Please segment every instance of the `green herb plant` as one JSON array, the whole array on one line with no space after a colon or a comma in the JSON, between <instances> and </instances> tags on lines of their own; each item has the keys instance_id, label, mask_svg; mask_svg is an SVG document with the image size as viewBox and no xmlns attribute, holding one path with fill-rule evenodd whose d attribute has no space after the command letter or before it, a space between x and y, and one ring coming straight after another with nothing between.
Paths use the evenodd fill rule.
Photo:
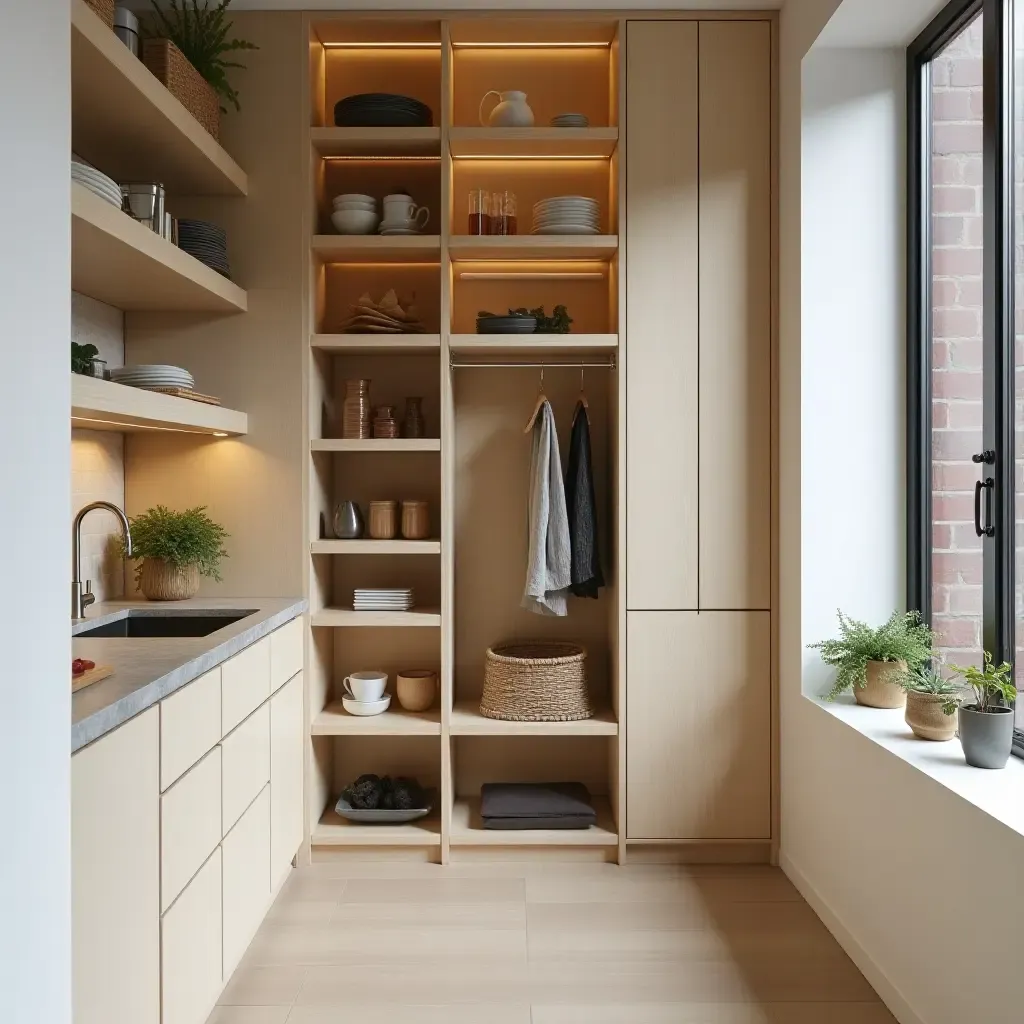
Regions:
<instances>
[{"instance_id":1,"label":"green herb plant","mask_svg":"<svg viewBox=\"0 0 1024 1024\"><path fill-rule=\"evenodd\" d=\"M100 352L94 344L79 344L71 341L71 369L73 373L86 375L90 374L92 361Z\"/></svg>"},{"instance_id":2,"label":"green herb plant","mask_svg":"<svg viewBox=\"0 0 1024 1024\"><path fill-rule=\"evenodd\" d=\"M902 684L906 691L942 698L942 711L947 716L953 715L959 706L963 691L957 683L943 677L940 673L930 666L922 665L907 674Z\"/></svg>"},{"instance_id":3,"label":"green herb plant","mask_svg":"<svg viewBox=\"0 0 1024 1024\"><path fill-rule=\"evenodd\" d=\"M1016 698L1017 691L1011 679L1012 671L1011 665L1005 661L996 668L990 653L986 650L982 668L953 666L954 670L967 684L973 692L975 700L975 710L984 713L994 713L1002 706L1011 704Z\"/></svg>"},{"instance_id":4,"label":"green herb plant","mask_svg":"<svg viewBox=\"0 0 1024 1024\"><path fill-rule=\"evenodd\" d=\"M209 0L203 0L201 7L198 0L167 0L166 6L158 6L155 0L150 0L156 15L157 34L172 41L221 98L224 102L232 104L236 111L240 109L238 94L227 79L227 70L234 68L245 69L245 65L238 62L225 60L224 55L234 51L259 49L254 43L234 38L226 38L233 24L226 19L226 12L231 0L222 0L211 8ZM226 108L222 105L221 110L226 113Z\"/></svg>"},{"instance_id":5,"label":"green herb plant","mask_svg":"<svg viewBox=\"0 0 1024 1024\"><path fill-rule=\"evenodd\" d=\"M559 334L567 334L570 330L570 326L574 321L568 314L566 306L562 305L555 305L552 316L547 317L543 306L532 309L524 307L508 310L508 316L519 317L532 317L536 319L536 325L534 333ZM498 315L487 311L479 311L478 317L492 317Z\"/></svg>"},{"instance_id":6,"label":"green herb plant","mask_svg":"<svg viewBox=\"0 0 1024 1024\"><path fill-rule=\"evenodd\" d=\"M149 558L162 559L181 569L196 565L201 575L220 581L219 565L222 558L228 557L222 541L230 535L206 514L206 507L194 507L181 512L173 511L161 504L130 520L133 546L133 557L141 559ZM136 582L141 578L141 563L136 570Z\"/></svg>"},{"instance_id":7,"label":"green herb plant","mask_svg":"<svg viewBox=\"0 0 1024 1024\"><path fill-rule=\"evenodd\" d=\"M913 611L903 614L895 611L882 626L875 628L847 616L840 610L838 614L840 637L810 644L809 648L820 650L823 662L838 669L835 682L827 697L831 702L847 689L866 686L866 670L868 662L905 663L906 668L893 673L892 681L902 684L908 672L914 671L929 661L933 654L935 635L929 627L922 622L918 612Z\"/></svg>"}]
</instances>

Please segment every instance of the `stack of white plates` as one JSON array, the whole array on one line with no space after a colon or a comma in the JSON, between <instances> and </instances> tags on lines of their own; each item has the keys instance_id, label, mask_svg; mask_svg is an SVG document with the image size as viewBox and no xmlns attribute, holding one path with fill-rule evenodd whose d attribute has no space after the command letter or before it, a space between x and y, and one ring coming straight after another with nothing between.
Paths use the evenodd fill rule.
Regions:
<instances>
[{"instance_id":1,"label":"stack of white plates","mask_svg":"<svg viewBox=\"0 0 1024 1024\"><path fill-rule=\"evenodd\" d=\"M563 113L552 118L550 123L552 127L561 128L585 128L589 127L589 120L587 116L579 113Z\"/></svg>"},{"instance_id":2,"label":"stack of white plates","mask_svg":"<svg viewBox=\"0 0 1024 1024\"><path fill-rule=\"evenodd\" d=\"M149 364L122 367L110 370L110 377L112 381L130 386L148 389L177 389L192 390L194 386L194 379L190 373L182 368L171 365Z\"/></svg>"},{"instance_id":3,"label":"stack of white plates","mask_svg":"<svg viewBox=\"0 0 1024 1024\"><path fill-rule=\"evenodd\" d=\"M354 590L354 609L358 611L406 611L414 608L414 598L412 589L363 588Z\"/></svg>"},{"instance_id":4,"label":"stack of white plates","mask_svg":"<svg viewBox=\"0 0 1024 1024\"><path fill-rule=\"evenodd\" d=\"M592 235L600 234L600 206L597 200L581 196L561 196L542 200L535 204L533 211L533 234Z\"/></svg>"},{"instance_id":5,"label":"stack of white plates","mask_svg":"<svg viewBox=\"0 0 1024 1024\"><path fill-rule=\"evenodd\" d=\"M122 195L120 187L113 179L87 164L73 159L71 165L71 179L78 182L101 198L120 208L122 204Z\"/></svg>"}]
</instances>

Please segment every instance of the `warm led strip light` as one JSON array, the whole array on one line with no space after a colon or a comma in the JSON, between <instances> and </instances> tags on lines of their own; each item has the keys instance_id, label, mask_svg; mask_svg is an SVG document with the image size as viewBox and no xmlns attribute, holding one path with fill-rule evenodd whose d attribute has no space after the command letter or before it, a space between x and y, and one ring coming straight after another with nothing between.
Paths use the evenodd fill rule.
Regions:
<instances>
[{"instance_id":1,"label":"warm led strip light","mask_svg":"<svg viewBox=\"0 0 1024 1024\"><path fill-rule=\"evenodd\" d=\"M209 430L195 428L171 427L149 424L136 423L129 420L125 422L115 419L105 419L80 416L72 414L72 421L74 425L92 424L115 429L120 432L129 431L143 431L191 434L224 438L231 436L226 432Z\"/></svg>"},{"instance_id":2,"label":"warm led strip light","mask_svg":"<svg viewBox=\"0 0 1024 1024\"><path fill-rule=\"evenodd\" d=\"M408 156L386 155L364 156L337 155L339 156L326 156L321 159L325 161L336 162L353 162L366 163L389 162L440 162L441 156L419 155Z\"/></svg>"},{"instance_id":3,"label":"warm led strip light","mask_svg":"<svg viewBox=\"0 0 1024 1024\"><path fill-rule=\"evenodd\" d=\"M463 161L492 161L496 162L519 161L545 161L557 164L569 161L587 161L603 163L611 159L611 153L607 156L596 154L585 154L581 155L573 154L555 157L548 155L516 154L496 155L489 155L471 154L467 155L453 154L452 159Z\"/></svg>"},{"instance_id":4,"label":"warm led strip light","mask_svg":"<svg viewBox=\"0 0 1024 1024\"><path fill-rule=\"evenodd\" d=\"M440 41L434 42L426 41L422 42L322 42L323 49L380 49L403 50L440 50L441 46Z\"/></svg>"},{"instance_id":5,"label":"warm led strip light","mask_svg":"<svg viewBox=\"0 0 1024 1024\"><path fill-rule=\"evenodd\" d=\"M486 280L504 281L509 280L542 280L549 279L572 280L585 280L602 279L606 276L599 271L589 272L534 272L526 271L521 273L509 272L461 271L457 275L461 280L468 281L477 280L481 281Z\"/></svg>"},{"instance_id":6,"label":"warm led strip light","mask_svg":"<svg viewBox=\"0 0 1024 1024\"><path fill-rule=\"evenodd\" d=\"M453 48L476 49L608 49L611 45L611 41L601 42L597 41L585 42L508 42L489 41L491 42L453 42Z\"/></svg>"}]
</instances>

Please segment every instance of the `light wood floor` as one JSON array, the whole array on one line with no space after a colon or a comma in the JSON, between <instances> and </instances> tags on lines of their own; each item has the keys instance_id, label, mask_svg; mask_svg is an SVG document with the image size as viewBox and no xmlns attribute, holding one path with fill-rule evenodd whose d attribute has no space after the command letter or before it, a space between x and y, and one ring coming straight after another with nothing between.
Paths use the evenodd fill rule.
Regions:
<instances>
[{"instance_id":1,"label":"light wood floor","mask_svg":"<svg viewBox=\"0 0 1024 1024\"><path fill-rule=\"evenodd\" d=\"M782 873L767 867L623 867L607 864L472 864L449 866L358 863L316 865L292 874L208 1024L818 1024L893 1024L894 1018Z\"/></svg>"}]
</instances>

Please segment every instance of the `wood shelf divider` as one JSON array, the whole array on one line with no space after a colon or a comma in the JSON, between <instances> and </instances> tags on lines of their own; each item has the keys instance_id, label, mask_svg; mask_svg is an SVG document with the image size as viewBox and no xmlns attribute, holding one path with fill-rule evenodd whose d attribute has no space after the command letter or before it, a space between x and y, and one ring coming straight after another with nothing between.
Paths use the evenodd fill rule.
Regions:
<instances>
[{"instance_id":1,"label":"wood shelf divider","mask_svg":"<svg viewBox=\"0 0 1024 1024\"><path fill-rule=\"evenodd\" d=\"M325 263L379 263L383 262L406 263L439 263L441 250L440 235L420 235L400 236L319 234L312 238L312 251Z\"/></svg>"},{"instance_id":2,"label":"wood shelf divider","mask_svg":"<svg viewBox=\"0 0 1024 1024\"><path fill-rule=\"evenodd\" d=\"M438 628L441 624L441 615L439 609L415 609L408 611L357 611L351 608L328 607L314 613L310 619L312 627L353 628L373 627L386 628Z\"/></svg>"},{"instance_id":3,"label":"wood shelf divider","mask_svg":"<svg viewBox=\"0 0 1024 1024\"><path fill-rule=\"evenodd\" d=\"M498 830L485 829L481 820L478 798L457 798L453 808L450 842L454 846L496 846L500 847L545 846L617 846L618 838L608 799L604 797L595 797L593 802L597 815L597 824L587 829L564 829Z\"/></svg>"},{"instance_id":4,"label":"wood shelf divider","mask_svg":"<svg viewBox=\"0 0 1024 1024\"><path fill-rule=\"evenodd\" d=\"M342 355L405 355L428 354L439 352L441 345L441 334L385 334L344 334L315 334L311 336L311 347L317 350L333 352Z\"/></svg>"},{"instance_id":5,"label":"wood shelf divider","mask_svg":"<svg viewBox=\"0 0 1024 1024\"><path fill-rule=\"evenodd\" d=\"M311 734L315 736L384 736L441 735L441 712L439 707L425 712L414 713L403 709L398 705L396 697L392 697L392 702L387 712L378 715L361 717L348 714L340 701L331 703L313 718Z\"/></svg>"},{"instance_id":6,"label":"wood shelf divider","mask_svg":"<svg viewBox=\"0 0 1024 1024\"><path fill-rule=\"evenodd\" d=\"M312 829L311 842L312 847L325 846L439 846L441 841L441 822L439 817L431 816L412 823L392 825L376 825L352 822L340 817L332 804L323 814L318 825Z\"/></svg>"},{"instance_id":7,"label":"wood shelf divider","mask_svg":"<svg viewBox=\"0 0 1024 1024\"><path fill-rule=\"evenodd\" d=\"M600 261L612 259L618 252L618 235L523 235L499 236L454 235L447 241L452 260L499 260L510 261L523 260L576 260Z\"/></svg>"},{"instance_id":8,"label":"wood shelf divider","mask_svg":"<svg viewBox=\"0 0 1024 1024\"><path fill-rule=\"evenodd\" d=\"M572 334L562 335L552 334L519 335L481 334L453 334L450 338L450 350L453 354L476 355L541 356L550 355L554 356L581 357L591 355L614 355L618 347L618 334Z\"/></svg>"},{"instance_id":9,"label":"wood shelf divider","mask_svg":"<svg viewBox=\"0 0 1024 1024\"><path fill-rule=\"evenodd\" d=\"M454 736L612 736L618 735L618 725L612 711L607 708L601 709L590 719L575 721L534 722L498 720L485 717L479 712L479 701L459 701L454 707L450 721L450 733Z\"/></svg>"},{"instance_id":10,"label":"wood shelf divider","mask_svg":"<svg viewBox=\"0 0 1024 1024\"><path fill-rule=\"evenodd\" d=\"M441 445L439 438L427 438L409 439L405 438L385 439L374 438L368 439L312 439L310 450L324 452L379 452L383 453L432 452L439 452Z\"/></svg>"},{"instance_id":11,"label":"wood shelf divider","mask_svg":"<svg viewBox=\"0 0 1024 1024\"><path fill-rule=\"evenodd\" d=\"M528 128L453 127L448 131L452 157L495 159L524 157L549 158L570 157L578 159L606 159L612 156L618 144L619 132L617 127L576 128L534 127Z\"/></svg>"},{"instance_id":12,"label":"wood shelf divider","mask_svg":"<svg viewBox=\"0 0 1024 1024\"><path fill-rule=\"evenodd\" d=\"M319 539L311 542L311 553L327 555L430 555L439 554L441 550L441 543L439 539L416 540L396 539L391 540L359 539L348 540L340 539Z\"/></svg>"},{"instance_id":13,"label":"wood shelf divider","mask_svg":"<svg viewBox=\"0 0 1024 1024\"><path fill-rule=\"evenodd\" d=\"M437 127L378 127L360 128L327 126L311 128L311 141L317 152L323 157L344 156L371 158L378 156L440 156L441 142L441 129Z\"/></svg>"}]
</instances>

